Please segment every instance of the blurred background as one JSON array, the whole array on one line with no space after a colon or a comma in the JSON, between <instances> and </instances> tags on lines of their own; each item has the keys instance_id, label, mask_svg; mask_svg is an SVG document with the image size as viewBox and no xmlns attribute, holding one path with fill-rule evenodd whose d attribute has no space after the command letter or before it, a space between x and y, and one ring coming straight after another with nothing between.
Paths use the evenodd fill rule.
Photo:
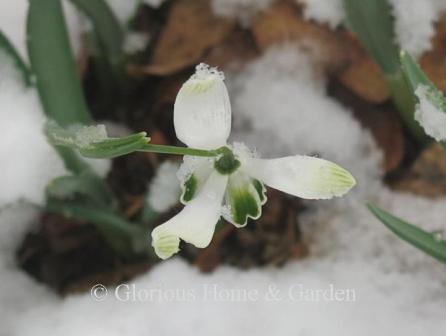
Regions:
<instances>
[{"instance_id":1,"label":"blurred background","mask_svg":"<svg viewBox=\"0 0 446 336\"><path fill-rule=\"evenodd\" d=\"M231 142L243 142L266 158L297 154L313 155L336 162L353 173L359 185L344 198L324 201L304 201L269 188L262 217L240 230L222 220L209 247L201 250L185 243L177 256L165 262L146 254L122 255L93 222L47 210L44 198L46 185L55 178L67 174L62 161L46 140L41 128L46 118L36 88L19 85L16 76L0 52L0 149L3 173L0 184L0 335L170 335L177 332L187 335L271 335L376 335L414 335L441 334L446 328L446 274L444 265L397 238L365 208L368 201L441 237L446 227L446 154L441 145L418 133L404 117L389 80L386 65L353 33L342 0L107 0L107 5L122 30L119 72L104 49L94 16L86 15L81 1L62 1L76 67L93 123L104 123L113 137L146 130L154 144L180 145L173 128L173 105L180 86L194 73L196 65L203 62L224 71L232 105L233 123ZM111 160L95 160L92 165L116 197L116 208L129 223L141 221L149 231L179 212L177 171L181 157L149 153L134 153ZM388 39L414 56L430 79L441 90L446 93L446 0L389 0L394 32ZM26 29L28 0L0 1L0 27L26 64L29 60L26 44L33 30ZM61 71L51 57L51 48L61 48L50 40L47 63L53 73ZM141 237L150 249L149 234Z\"/></svg>"}]
</instances>

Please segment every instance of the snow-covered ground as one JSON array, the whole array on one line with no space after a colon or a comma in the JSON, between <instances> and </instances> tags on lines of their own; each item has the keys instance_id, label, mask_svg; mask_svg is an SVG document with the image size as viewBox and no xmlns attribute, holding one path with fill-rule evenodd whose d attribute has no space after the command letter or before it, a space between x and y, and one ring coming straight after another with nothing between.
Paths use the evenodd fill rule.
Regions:
<instances>
[{"instance_id":1,"label":"snow-covered ground","mask_svg":"<svg viewBox=\"0 0 446 336\"><path fill-rule=\"evenodd\" d=\"M446 329L446 270L444 266L398 239L373 218L364 206L366 201L376 202L388 210L430 230L445 229L445 199L432 200L390 191L382 184L380 162L382 155L371 137L352 117L349 111L325 94L325 82L316 65L297 47L287 46L272 49L241 72L227 75L227 82L232 99L235 124L232 140L243 140L266 157L311 153L336 162L349 169L358 180L358 187L345 198L328 201L308 202L309 208L300 218L305 239L310 247L310 256L302 261L289 263L281 269L271 268L242 271L222 266L210 275L202 274L178 258L162 263L151 271L120 287L116 295L115 288L108 288L107 296L99 289L90 293L60 298L19 270L14 261L14 250L24 234L37 221L38 209L28 203L18 203L2 207L0 214L0 336L81 335L192 335L355 335L442 335ZM8 105L10 110L28 104L34 93L16 94L17 105ZM344 295L332 296L321 292L329 289L331 285ZM3 181L0 193L14 187L11 182ZM0 114L3 119L8 117L0 95ZM3 164L7 161L5 148L1 147Z\"/></svg>"},{"instance_id":2,"label":"snow-covered ground","mask_svg":"<svg viewBox=\"0 0 446 336\"><path fill-rule=\"evenodd\" d=\"M431 48L431 42L430 40L434 33L434 24L438 19L441 13L446 11L446 1L442 0L389 0L392 7L395 18L395 26L397 41L402 48L415 56L419 56L424 52ZM340 25L344 22L346 16L343 7L342 0L293 0L304 6L304 14L307 19L312 19L324 24L328 24L333 29ZM247 25L253 16L273 3L275 0L211 0L214 11L219 15L238 18L243 24Z\"/></svg>"}]
</instances>

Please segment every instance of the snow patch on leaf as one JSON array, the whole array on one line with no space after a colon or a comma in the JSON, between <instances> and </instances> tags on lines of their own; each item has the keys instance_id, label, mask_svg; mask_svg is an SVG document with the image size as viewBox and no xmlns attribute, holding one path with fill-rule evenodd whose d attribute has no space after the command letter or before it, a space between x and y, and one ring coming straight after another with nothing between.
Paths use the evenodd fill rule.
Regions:
<instances>
[{"instance_id":1,"label":"snow patch on leaf","mask_svg":"<svg viewBox=\"0 0 446 336\"><path fill-rule=\"evenodd\" d=\"M437 141L441 141L446 140L446 98L437 90L421 84L416 90L415 93L419 100L419 102L415 114L415 118L422 126L427 134L434 138Z\"/></svg>"}]
</instances>

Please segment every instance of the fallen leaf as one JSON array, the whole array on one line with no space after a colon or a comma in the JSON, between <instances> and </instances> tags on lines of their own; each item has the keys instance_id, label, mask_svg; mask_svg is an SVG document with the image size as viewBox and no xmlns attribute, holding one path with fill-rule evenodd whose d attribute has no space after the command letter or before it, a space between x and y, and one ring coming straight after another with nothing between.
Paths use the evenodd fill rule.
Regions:
<instances>
[{"instance_id":1,"label":"fallen leaf","mask_svg":"<svg viewBox=\"0 0 446 336\"><path fill-rule=\"evenodd\" d=\"M208 0L179 0L173 3L166 26L161 34L150 64L139 69L147 74L156 75L168 75L176 72L196 63L205 52L225 39L235 26L235 22L229 19L215 16L212 11Z\"/></svg>"},{"instance_id":2,"label":"fallen leaf","mask_svg":"<svg viewBox=\"0 0 446 336\"><path fill-rule=\"evenodd\" d=\"M423 69L427 75L437 87L445 93L446 93L446 14L441 17L441 18L437 23L435 27L436 31L435 35L432 40L432 44L433 46L431 50L424 54L420 60L420 64Z\"/></svg>"},{"instance_id":3,"label":"fallen leaf","mask_svg":"<svg viewBox=\"0 0 446 336\"><path fill-rule=\"evenodd\" d=\"M358 52L356 57L350 61L343 71L338 71L337 76L342 83L356 94L367 101L373 103L382 103L389 99L389 90L384 76L378 65L369 57L363 52Z\"/></svg>"},{"instance_id":4,"label":"fallen leaf","mask_svg":"<svg viewBox=\"0 0 446 336\"><path fill-rule=\"evenodd\" d=\"M237 29L232 33L227 36L225 40L221 43L215 46L206 54L202 60L202 62L206 63L212 66L216 66L226 71L235 71L239 70L248 62L259 56L259 50L258 50L251 32L246 30Z\"/></svg>"},{"instance_id":5,"label":"fallen leaf","mask_svg":"<svg viewBox=\"0 0 446 336\"><path fill-rule=\"evenodd\" d=\"M317 48L320 53L327 56L326 60L337 63L340 59L344 58L344 51L340 48L340 44L336 39L336 33L331 30L327 27L304 19L301 7L294 2L288 1L279 1L269 8L262 12L255 18L252 26L253 34L260 49L265 50L273 45L288 42L312 42Z\"/></svg>"},{"instance_id":6,"label":"fallen leaf","mask_svg":"<svg viewBox=\"0 0 446 336\"><path fill-rule=\"evenodd\" d=\"M275 44L289 42L297 42L308 49L314 58L325 67L327 71L336 75L343 84L362 98L373 103L381 103L389 99L389 92L383 75L377 65L365 52L355 37L344 29L332 30L329 26L306 20L302 13L302 8L294 2L285 0L278 2L258 16L255 21L252 29L259 47L263 50Z\"/></svg>"}]
</instances>

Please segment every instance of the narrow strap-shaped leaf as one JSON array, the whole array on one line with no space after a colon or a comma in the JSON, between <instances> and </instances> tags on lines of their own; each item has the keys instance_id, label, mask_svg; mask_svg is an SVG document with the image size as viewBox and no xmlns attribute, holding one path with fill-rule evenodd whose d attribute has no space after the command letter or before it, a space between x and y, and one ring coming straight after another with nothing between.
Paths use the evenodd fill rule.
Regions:
<instances>
[{"instance_id":1,"label":"narrow strap-shaped leaf","mask_svg":"<svg viewBox=\"0 0 446 336\"><path fill-rule=\"evenodd\" d=\"M7 56L11 58L15 65L17 69L21 74L23 76L23 80L26 86L29 86L31 83L31 74L30 70L19 54L15 48L3 32L0 29L0 52L4 52Z\"/></svg>"},{"instance_id":2,"label":"narrow strap-shaped leaf","mask_svg":"<svg viewBox=\"0 0 446 336\"><path fill-rule=\"evenodd\" d=\"M45 133L50 143L56 146L61 146L73 149L78 150L81 155L91 158L112 158L120 156L144 149L150 140L145 132L141 132L120 138L111 138L107 136L107 133L104 125L90 126L84 126L74 125L65 129L52 122L48 122L45 126Z\"/></svg>"},{"instance_id":3,"label":"narrow strap-shaped leaf","mask_svg":"<svg viewBox=\"0 0 446 336\"><path fill-rule=\"evenodd\" d=\"M384 73L394 102L400 113L401 118L408 129L418 142L424 144L428 139L421 127L414 119L414 114L415 106L412 95L401 71L399 61L399 47L396 43L394 22L392 14L392 9L388 0L343 0L344 7L347 15L347 20L349 25L371 57L376 61Z\"/></svg>"},{"instance_id":4,"label":"narrow strap-shaped leaf","mask_svg":"<svg viewBox=\"0 0 446 336\"><path fill-rule=\"evenodd\" d=\"M435 87L408 52L402 51L400 54L400 60L402 69L411 88L414 94L419 85L426 85L436 89Z\"/></svg>"},{"instance_id":5,"label":"narrow strap-shaped leaf","mask_svg":"<svg viewBox=\"0 0 446 336\"><path fill-rule=\"evenodd\" d=\"M367 51L375 60L380 66L386 74L394 74L398 72L399 64L398 57L399 49L395 42L395 37L394 24L390 5L387 0L343 0L344 7L347 15L347 20L350 27L356 34L364 46Z\"/></svg>"},{"instance_id":6,"label":"narrow strap-shaped leaf","mask_svg":"<svg viewBox=\"0 0 446 336\"><path fill-rule=\"evenodd\" d=\"M146 137L146 132L142 132L127 137L121 138L112 138L99 142L94 143L89 147L80 149L79 151L83 156L91 158L113 158L128 154L134 152L142 150L147 144L150 140L150 139Z\"/></svg>"},{"instance_id":7,"label":"narrow strap-shaped leaf","mask_svg":"<svg viewBox=\"0 0 446 336\"><path fill-rule=\"evenodd\" d=\"M73 200L80 196L85 198L95 204L105 206L111 203L108 190L103 190L103 186L100 182L99 184L97 176L88 173L84 173L79 175L65 176L59 177L53 180L47 185L46 190L47 197L56 198L62 200Z\"/></svg>"},{"instance_id":8,"label":"narrow strap-shaped leaf","mask_svg":"<svg viewBox=\"0 0 446 336\"><path fill-rule=\"evenodd\" d=\"M147 242L147 238L148 234L147 229L129 222L124 218L106 209L102 209L96 206L92 206L81 202L75 201L70 202L66 201L62 201L55 199L49 199L47 203L47 209L52 212L92 223L104 237L106 240L115 251L124 257L132 257L140 255L149 255L152 253Z\"/></svg>"},{"instance_id":9,"label":"narrow strap-shaped leaf","mask_svg":"<svg viewBox=\"0 0 446 336\"><path fill-rule=\"evenodd\" d=\"M48 117L56 121L62 126L66 126L76 123L86 124L91 122L91 117L86 103L69 40L65 21L60 0L29 0L29 6L27 22L27 44L32 70L36 77L36 83L44 110Z\"/></svg>"},{"instance_id":10,"label":"narrow strap-shaped leaf","mask_svg":"<svg viewBox=\"0 0 446 336\"><path fill-rule=\"evenodd\" d=\"M428 98L430 102L434 106L438 109L439 113L446 113L446 98L443 94L430 80L422 70L415 60L408 53L403 51L400 55L401 68L405 76L406 80L410 87L412 91L413 100L419 103L419 99L416 93L417 89L421 86L426 86L426 98ZM446 141L441 141L442 146L446 149Z\"/></svg>"},{"instance_id":11,"label":"narrow strap-shaped leaf","mask_svg":"<svg viewBox=\"0 0 446 336\"><path fill-rule=\"evenodd\" d=\"M437 238L435 234L429 233L413 225L406 222L399 218L394 216L387 212L371 204L367 204L369 210L385 225L398 236L426 253L446 264L446 242L440 238Z\"/></svg>"},{"instance_id":12,"label":"narrow strap-shaped leaf","mask_svg":"<svg viewBox=\"0 0 446 336\"><path fill-rule=\"evenodd\" d=\"M123 60L123 49L122 51L124 36L123 31L118 20L108 5L105 0L71 0L71 2L77 6L92 22L97 40L105 56L112 66L118 66Z\"/></svg>"}]
</instances>

